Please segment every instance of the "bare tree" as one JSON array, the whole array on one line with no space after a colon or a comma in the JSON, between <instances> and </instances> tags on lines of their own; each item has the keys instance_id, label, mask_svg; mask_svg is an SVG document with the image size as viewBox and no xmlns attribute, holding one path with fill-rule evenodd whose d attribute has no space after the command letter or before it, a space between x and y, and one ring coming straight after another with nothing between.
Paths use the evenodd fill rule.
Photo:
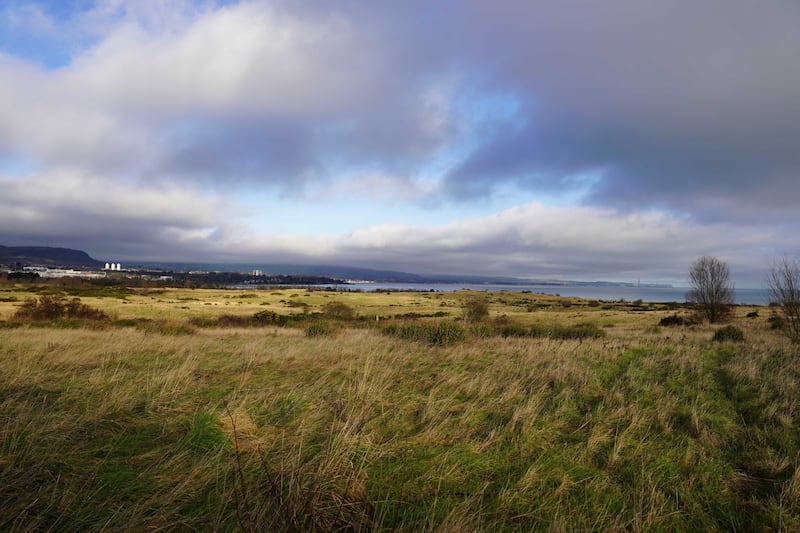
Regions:
<instances>
[{"instance_id":1,"label":"bare tree","mask_svg":"<svg viewBox=\"0 0 800 533\"><path fill-rule=\"evenodd\" d=\"M727 263L711 256L703 256L695 261L689 268L689 274L692 288L687 294L687 300L696 304L701 312L709 322L718 322L729 314L731 306L734 302L734 290L730 280L730 275Z\"/></svg>"},{"instance_id":2,"label":"bare tree","mask_svg":"<svg viewBox=\"0 0 800 533\"><path fill-rule=\"evenodd\" d=\"M780 308L783 320L783 330L793 342L800 343L800 260L785 257L773 262L767 278L767 283L772 299Z\"/></svg>"}]
</instances>

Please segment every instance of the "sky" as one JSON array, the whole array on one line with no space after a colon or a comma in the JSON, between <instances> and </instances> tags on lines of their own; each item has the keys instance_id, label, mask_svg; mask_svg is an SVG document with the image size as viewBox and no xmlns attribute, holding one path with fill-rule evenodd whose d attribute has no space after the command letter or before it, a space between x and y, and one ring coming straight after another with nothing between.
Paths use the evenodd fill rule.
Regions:
<instances>
[{"instance_id":1,"label":"sky","mask_svg":"<svg viewBox=\"0 0 800 533\"><path fill-rule=\"evenodd\" d=\"M760 287L772 259L800 254L800 3L793 0L541 0L406 0L402 2L295 0L0 0L0 244L80 248L101 261L156 261L333 264L433 274L476 274L538 278L686 283L690 262L710 254L728 262L737 287Z\"/></svg>"}]
</instances>

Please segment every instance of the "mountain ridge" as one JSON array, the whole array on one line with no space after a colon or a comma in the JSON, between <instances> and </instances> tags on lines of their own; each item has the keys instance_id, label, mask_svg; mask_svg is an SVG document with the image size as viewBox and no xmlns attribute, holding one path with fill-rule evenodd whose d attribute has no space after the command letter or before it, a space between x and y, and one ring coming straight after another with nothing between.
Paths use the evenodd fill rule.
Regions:
<instances>
[{"instance_id":1,"label":"mountain ridge","mask_svg":"<svg viewBox=\"0 0 800 533\"><path fill-rule=\"evenodd\" d=\"M11 247L0 245L0 264L12 265L16 264L50 266L77 267L101 268L104 263L91 257L84 251L67 248L39 246L21 246Z\"/></svg>"}]
</instances>

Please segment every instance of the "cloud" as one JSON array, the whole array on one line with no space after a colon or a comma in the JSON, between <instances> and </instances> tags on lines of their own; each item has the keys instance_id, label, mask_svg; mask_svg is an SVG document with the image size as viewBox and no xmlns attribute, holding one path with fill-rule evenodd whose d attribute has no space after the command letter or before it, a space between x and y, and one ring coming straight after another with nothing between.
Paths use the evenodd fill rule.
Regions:
<instances>
[{"instance_id":1,"label":"cloud","mask_svg":"<svg viewBox=\"0 0 800 533\"><path fill-rule=\"evenodd\" d=\"M493 73L496 86L513 87L524 104L524 122L489 138L450 172L446 181L455 195L484 194L499 182L510 180L535 191L569 186L572 177L594 169L602 175L586 200L592 203L630 208L663 205L709 219L792 218L791 206L798 200L798 135L800 127L800 71L789 66L800 51L800 34L793 30L800 21L800 5L777 1L758 5L748 2L654 2L622 1L602 4L573 0L543 5L525 2L471 3L463 10L472 45L469 55Z\"/></svg>"},{"instance_id":2,"label":"cloud","mask_svg":"<svg viewBox=\"0 0 800 533\"><path fill-rule=\"evenodd\" d=\"M247 2L216 8L190 7L190 2L177 3L99 2L94 9L77 17L79 26L98 25L96 40L61 68L48 71L7 56L0 66L3 79L12 80L0 94L5 126L0 142L0 152L27 152L52 164L80 165L90 171L154 177L163 174L201 182L248 180L290 189L309 179L324 183L344 166L381 164L388 171L417 168L447 140L450 130L447 94L437 77L408 65L409 71L398 70L395 51L381 39L380 31L335 11L294 9L283 3Z\"/></svg>"},{"instance_id":3,"label":"cloud","mask_svg":"<svg viewBox=\"0 0 800 533\"><path fill-rule=\"evenodd\" d=\"M596 273L619 276L648 271L664 276L696 255L718 253L752 266L746 255L792 248L785 236L796 229L800 196L800 71L794 67L800 51L800 5L791 2L622 0L601 4L584 0L536 3L521 0L387 3L346 0L330 4L306 1L190 1L101 0L79 4L12 2L0 15L0 139L2 232L6 239L58 239L123 251L131 257L168 253L189 257L281 256L443 271L469 269L521 274ZM232 198L249 190L292 204L306 218L336 217L337 204L368 203L372 213L350 234L324 239L305 229L294 235L272 235L249 225ZM381 205L439 210L450 225L388 224L378 216ZM489 217L483 216L493 204L505 209ZM536 202L556 198L561 208Z\"/></svg>"},{"instance_id":4,"label":"cloud","mask_svg":"<svg viewBox=\"0 0 800 533\"><path fill-rule=\"evenodd\" d=\"M0 187L5 192L0 199L0 238L22 244L31 242L45 244L62 243L86 249L108 251L115 249L129 256L151 248L165 254L175 242L201 238L209 240L232 206L224 199L170 184L158 186L138 183L128 183L96 177L88 177L75 172L62 171L19 178L0 178Z\"/></svg>"},{"instance_id":5,"label":"cloud","mask_svg":"<svg viewBox=\"0 0 800 533\"><path fill-rule=\"evenodd\" d=\"M101 258L113 257L130 262L154 260L278 263L282 262L357 265L425 273L505 275L525 277L629 280L643 278L681 282L686 266L698 256L710 253L732 262L740 279L759 282L766 255L753 253L754 249L790 247L791 234L725 223L697 224L689 219L657 211L627 213L604 207L554 207L535 202L504 210L493 215L466 219L442 225L398 224L367 225L350 233L328 236L305 233L264 234L245 225L239 205L226 197L170 185L158 187L140 183L127 183L63 172L0 180L0 186L6 192L0 200L0 240L7 244L34 244L70 246L87 250Z\"/></svg>"}]
</instances>

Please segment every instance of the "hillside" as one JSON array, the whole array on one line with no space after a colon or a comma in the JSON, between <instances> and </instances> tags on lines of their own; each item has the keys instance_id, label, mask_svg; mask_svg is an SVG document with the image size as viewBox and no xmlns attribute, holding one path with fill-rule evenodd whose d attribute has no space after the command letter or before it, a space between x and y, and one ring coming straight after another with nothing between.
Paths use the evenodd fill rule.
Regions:
<instances>
[{"instance_id":1,"label":"hillside","mask_svg":"<svg viewBox=\"0 0 800 533\"><path fill-rule=\"evenodd\" d=\"M26 265L39 265L73 267L102 267L103 263L89 256L86 252L67 248L45 247L8 247L0 245L0 264L12 265L19 263Z\"/></svg>"}]
</instances>

